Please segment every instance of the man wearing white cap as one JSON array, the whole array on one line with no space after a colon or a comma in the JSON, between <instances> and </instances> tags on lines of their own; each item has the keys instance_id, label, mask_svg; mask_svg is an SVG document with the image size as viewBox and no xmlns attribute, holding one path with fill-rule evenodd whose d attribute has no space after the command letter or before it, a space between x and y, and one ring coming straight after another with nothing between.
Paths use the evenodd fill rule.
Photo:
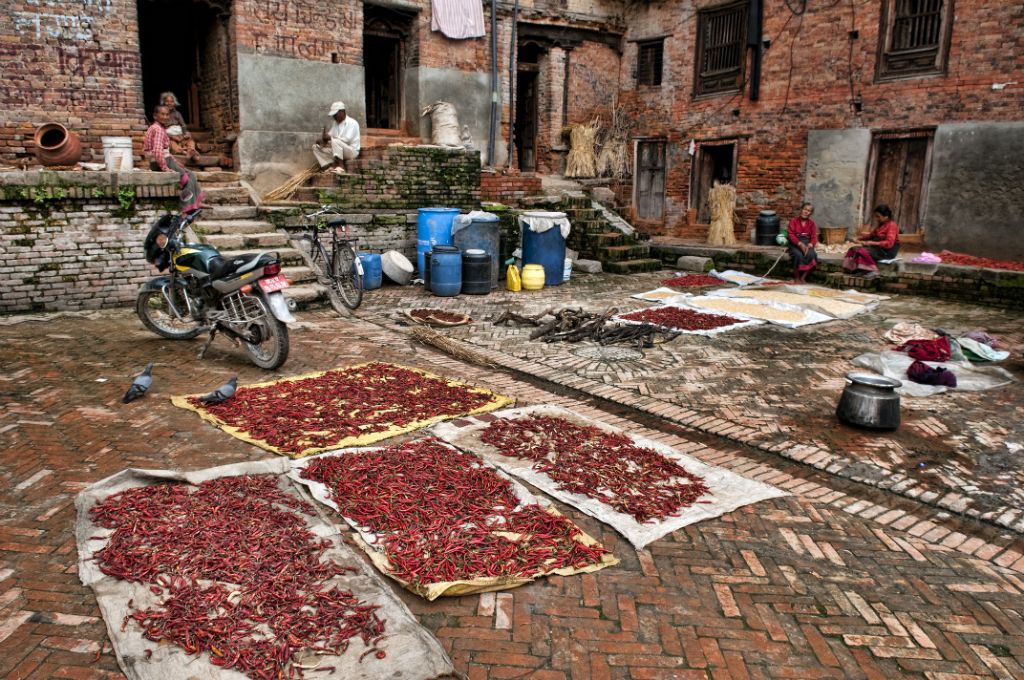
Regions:
<instances>
[{"instance_id":1,"label":"man wearing white cap","mask_svg":"<svg viewBox=\"0 0 1024 680\"><path fill-rule=\"evenodd\" d=\"M360 131L358 123L353 119L347 117L344 102L337 101L332 104L328 114L335 121L329 131L325 127L322 134L321 142L314 145L313 150L321 169L334 165L334 173L345 174L344 161L355 159L360 151Z\"/></svg>"}]
</instances>

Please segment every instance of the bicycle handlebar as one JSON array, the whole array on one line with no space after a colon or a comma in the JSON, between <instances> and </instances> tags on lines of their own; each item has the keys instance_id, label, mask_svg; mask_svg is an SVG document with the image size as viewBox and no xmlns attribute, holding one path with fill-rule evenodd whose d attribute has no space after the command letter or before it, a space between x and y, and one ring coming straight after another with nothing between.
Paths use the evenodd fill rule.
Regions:
<instances>
[{"instance_id":1,"label":"bicycle handlebar","mask_svg":"<svg viewBox=\"0 0 1024 680\"><path fill-rule=\"evenodd\" d=\"M311 220L322 215L330 213L334 213L337 209L333 204L328 204L326 205L322 205L320 210L304 215L305 219Z\"/></svg>"}]
</instances>

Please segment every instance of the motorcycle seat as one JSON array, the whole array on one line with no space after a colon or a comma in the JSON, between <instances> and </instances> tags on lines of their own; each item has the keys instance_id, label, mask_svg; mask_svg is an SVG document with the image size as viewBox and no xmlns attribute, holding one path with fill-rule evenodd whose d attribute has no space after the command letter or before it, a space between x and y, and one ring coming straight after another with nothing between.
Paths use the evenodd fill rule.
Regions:
<instances>
[{"instance_id":1,"label":"motorcycle seat","mask_svg":"<svg viewBox=\"0 0 1024 680\"><path fill-rule=\"evenodd\" d=\"M218 256L214 257L209 260L209 273L212 279L221 279L240 271L243 272L254 267L256 263L262 255L261 253L244 253L228 258Z\"/></svg>"}]
</instances>

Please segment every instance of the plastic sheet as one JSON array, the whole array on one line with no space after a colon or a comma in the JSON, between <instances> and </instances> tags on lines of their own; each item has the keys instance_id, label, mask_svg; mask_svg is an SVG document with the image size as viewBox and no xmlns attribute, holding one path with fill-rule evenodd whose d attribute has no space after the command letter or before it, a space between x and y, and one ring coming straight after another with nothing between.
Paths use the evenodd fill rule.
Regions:
<instances>
[{"instance_id":1,"label":"plastic sheet","mask_svg":"<svg viewBox=\"0 0 1024 680\"><path fill-rule=\"evenodd\" d=\"M902 395L916 397L927 397L942 393L950 389L944 386L932 386L915 383L907 377L907 369L915 360L904 353L886 350L880 353L865 353L852 360L854 364L900 381L903 385L895 391ZM950 361L946 362L923 362L932 367L943 367L953 372L957 379L957 390L976 391L988 390L1009 384L1015 381L1014 376L1002 368L991 366L975 366L966 361Z\"/></svg>"}]
</instances>

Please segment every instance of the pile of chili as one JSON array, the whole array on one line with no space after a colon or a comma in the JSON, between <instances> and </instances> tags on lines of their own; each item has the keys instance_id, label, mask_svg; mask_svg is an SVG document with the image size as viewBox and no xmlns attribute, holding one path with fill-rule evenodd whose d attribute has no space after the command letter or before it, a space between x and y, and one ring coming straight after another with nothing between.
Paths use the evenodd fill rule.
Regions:
<instances>
[{"instance_id":1,"label":"pile of chili","mask_svg":"<svg viewBox=\"0 0 1024 680\"><path fill-rule=\"evenodd\" d=\"M728 316L700 312L679 307L665 306L635 311L619 317L623 319L642 322L679 330L707 330L742 323L741 319Z\"/></svg>"},{"instance_id":2,"label":"pile of chili","mask_svg":"<svg viewBox=\"0 0 1024 680\"><path fill-rule=\"evenodd\" d=\"M325 484L343 516L377 537L376 545L388 559L392 576L416 586L486 577L534 577L562 567L581 567L599 563L606 550L598 545L588 546L577 540L581 530L567 518L552 514L537 504L521 505L511 483L475 455L452 448L435 439L425 439L385 448L312 459L301 473L302 477Z\"/></svg>"},{"instance_id":3,"label":"pile of chili","mask_svg":"<svg viewBox=\"0 0 1024 680\"><path fill-rule=\"evenodd\" d=\"M342 655L352 638L360 637L369 651L383 653L376 645L384 635L385 621L376 615L377 605L363 604L350 592L331 582L339 575L356 571L323 557L331 542L310 532L303 515L315 515L311 506L280 489L276 476L240 476L206 481L197 487L173 483L132 488L104 499L89 511L96 525L114 530L106 546L95 555L102 573L136 583L149 583L152 594L165 597L159 607L132 610L123 623L122 630L133 620L149 641L173 643L189 654L208 653L212 664L236 670L252 678L267 679L303 675L304 660L320 654Z\"/></svg>"},{"instance_id":4,"label":"pile of chili","mask_svg":"<svg viewBox=\"0 0 1024 680\"><path fill-rule=\"evenodd\" d=\"M711 276L692 274L688 274L662 280L661 284L666 286L677 287L695 287L718 286L723 285L725 282L720 279Z\"/></svg>"},{"instance_id":5,"label":"pile of chili","mask_svg":"<svg viewBox=\"0 0 1024 680\"><path fill-rule=\"evenodd\" d=\"M1017 271L1024 271L1024 262L1005 261L943 250L938 254L943 263L950 264Z\"/></svg>"},{"instance_id":6,"label":"pile of chili","mask_svg":"<svg viewBox=\"0 0 1024 680\"><path fill-rule=\"evenodd\" d=\"M495 397L491 393L461 385L450 385L447 380L391 364L375 362L369 364L329 371L319 376L290 380L263 386L239 387L233 398L220 404L206 404L193 397L189 400L192 405L207 411L229 426L237 428L253 439L262 441L288 455L300 455L309 449L319 449L337 445L347 438L378 432L439 416L454 416L464 414L491 403Z\"/></svg>"},{"instance_id":7,"label":"pile of chili","mask_svg":"<svg viewBox=\"0 0 1024 680\"><path fill-rule=\"evenodd\" d=\"M702 478L689 472L653 449L636 445L627 435L548 416L528 416L512 419L496 419L483 430L480 440L498 449L502 455L532 461L534 470L545 474L558 484L559 489L593 498L642 522L674 516L679 510L701 502L700 498L710 492Z\"/></svg>"}]
</instances>

